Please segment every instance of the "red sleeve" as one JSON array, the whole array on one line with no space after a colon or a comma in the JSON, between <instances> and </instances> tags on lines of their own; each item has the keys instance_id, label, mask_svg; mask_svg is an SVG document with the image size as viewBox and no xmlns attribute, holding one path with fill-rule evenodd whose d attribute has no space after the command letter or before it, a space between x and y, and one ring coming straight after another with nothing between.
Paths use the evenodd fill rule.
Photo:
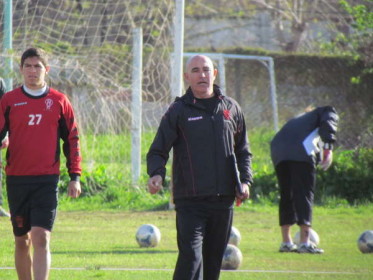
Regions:
<instances>
[{"instance_id":1,"label":"red sleeve","mask_svg":"<svg viewBox=\"0 0 373 280\"><path fill-rule=\"evenodd\" d=\"M79 137L78 129L77 124L72 106L67 97L63 100L62 109L62 120L60 124L61 134L61 138L63 141L63 151L66 158L66 165L71 178L73 175L81 175L81 160L82 160L80 152Z\"/></svg>"}]
</instances>

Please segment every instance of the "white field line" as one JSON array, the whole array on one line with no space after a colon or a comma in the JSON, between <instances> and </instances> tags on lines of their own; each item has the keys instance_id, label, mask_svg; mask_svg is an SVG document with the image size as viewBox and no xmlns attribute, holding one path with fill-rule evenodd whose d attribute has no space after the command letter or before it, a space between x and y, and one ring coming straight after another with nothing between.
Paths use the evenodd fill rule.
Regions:
<instances>
[{"instance_id":1,"label":"white field line","mask_svg":"<svg viewBox=\"0 0 373 280\"><path fill-rule=\"evenodd\" d=\"M285 273L298 274L335 274L347 275L366 274L359 272L346 272L340 271L342 272L334 271L303 271L283 270L221 270L225 272L238 273L282 273L287 274ZM140 268L120 268L98 267L66 267L64 268L52 267L51 270L76 270L80 271L85 270L91 270L114 271L173 271L173 269L162 269ZM14 267L0 267L0 270L14 270Z\"/></svg>"}]
</instances>

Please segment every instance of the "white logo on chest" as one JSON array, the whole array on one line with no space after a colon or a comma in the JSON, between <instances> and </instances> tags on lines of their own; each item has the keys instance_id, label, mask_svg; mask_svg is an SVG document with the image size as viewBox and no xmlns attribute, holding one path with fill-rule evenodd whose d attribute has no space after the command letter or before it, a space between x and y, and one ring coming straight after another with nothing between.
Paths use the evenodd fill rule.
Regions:
<instances>
[{"instance_id":1,"label":"white logo on chest","mask_svg":"<svg viewBox=\"0 0 373 280\"><path fill-rule=\"evenodd\" d=\"M53 100L49 98L45 100L46 108L46 110L50 110L53 104Z\"/></svg>"},{"instance_id":2,"label":"white logo on chest","mask_svg":"<svg viewBox=\"0 0 373 280\"><path fill-rule=\"evenodd\" d=\"M15 107L20 106L27 105L27 102L21 102L19 103L15 103L14 105Z\"/></svg>"}]
</instances>

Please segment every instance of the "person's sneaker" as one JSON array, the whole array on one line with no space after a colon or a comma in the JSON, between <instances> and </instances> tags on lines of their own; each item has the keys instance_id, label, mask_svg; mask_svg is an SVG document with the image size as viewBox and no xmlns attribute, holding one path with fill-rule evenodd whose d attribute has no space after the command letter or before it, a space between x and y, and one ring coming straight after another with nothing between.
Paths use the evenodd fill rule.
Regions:
<instances>
[{"instance_id":1,"label":"person's sneaker","mask_svg":"<svg viewBox=\"0 0 373 280\"><path fill-rule=\"evenodd\" d=\"M10 217L10 214L1 207L0 208L0 216L3 217Z\"/></svg>"},{"instance_id":2,"label":"person's sneaker","mask_svg":"<svg viewBox=\"0 0 373 280\"><path fill-rule=\"evenodd\" d=\"M324 252L324 250L320 248L317 248L316 245L312 244L307 245L303 244L299 246L297 250L298 253L302 253L319 254L323 254Z\"/></svg>"},{"instance_id":3,"label":"person's sneaker","mask_svg":"<svg viewBox=\"0 0 373 280\"><path fill-rule=\"evenodd\" d=\"M294 244L282 243L280 247L279 252L296 252L297 250L297 246Z\"/></svg>"}]
</instances>

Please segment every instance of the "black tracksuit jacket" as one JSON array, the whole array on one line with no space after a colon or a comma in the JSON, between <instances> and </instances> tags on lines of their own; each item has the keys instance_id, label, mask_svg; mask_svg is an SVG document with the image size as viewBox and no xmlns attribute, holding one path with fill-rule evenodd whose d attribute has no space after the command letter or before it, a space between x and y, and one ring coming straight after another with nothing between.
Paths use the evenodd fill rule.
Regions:
<instances>
[{"instance_id":1,"label":"black tracksuit jacket","mask_svg":"<svg viewBox=\"0 0 373 280\"><path fill-rule=\"evenodd\" d=\"M224 196L235 196L235 187L237 182L235 175L235 170L231 154L235 153L241 182L251 184L253 180L251 168L251 154L247 138L245 121L241 109L235 100L223 95L219 87L214 85L215 97L219 99L212 115L206 111L206 108L195 99L190 87L182 97L176 99L162 118L159 128L147 155L148 176L160 175L165 178L166 171L165 166L167 162L171 148L173 148L173 193L174 199L223 195Z\"/></svg>"}]
</instances>

